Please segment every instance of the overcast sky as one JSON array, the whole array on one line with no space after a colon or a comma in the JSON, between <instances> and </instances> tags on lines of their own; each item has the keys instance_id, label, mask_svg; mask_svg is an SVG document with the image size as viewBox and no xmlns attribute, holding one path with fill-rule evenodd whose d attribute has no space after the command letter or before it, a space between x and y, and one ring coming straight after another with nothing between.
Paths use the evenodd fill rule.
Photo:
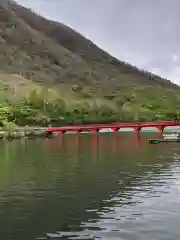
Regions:
<instances>
[{"instance_id":1,"label":"overcast sky","mask_svg":"<svg viewBox=\"0 0 180 240\"><path fill-rule=\"evenodd\" d=\"M180 0L17 0L19 3L31 8L42 15L70 26L90 39L99 46L107 51L121 60L127 61L132 64L144 69L155 72L172 80L180 85L180 12Z\"/></svg>"}]
</instances>

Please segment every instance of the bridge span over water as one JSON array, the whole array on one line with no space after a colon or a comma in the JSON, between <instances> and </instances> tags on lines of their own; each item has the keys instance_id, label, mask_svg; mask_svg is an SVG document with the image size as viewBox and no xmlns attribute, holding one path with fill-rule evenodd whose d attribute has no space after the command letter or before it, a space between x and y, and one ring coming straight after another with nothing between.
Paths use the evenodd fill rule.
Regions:
<instances>
[{"instance_id":1,"label":"bridge span over water","mask_svg":"<svg viewBox=\"0 0 180 240\"><path fill-rule=\"evenodd\" d=\"M117 132L121 129L127 129L132 128L138 135L142 129L149 128L157 128L158 131L162 134L163 134L164 128L169 127L180 127L180 120L175 120L173 121L168 121L148 122L134 122L126 123L122 122L118 123L102 124L96 124L76 125L70 125L59 127L48 127L47 130L47 134L51 134L51 133L55 132L59 134L63 134L67 132L74 132L78 133L85 132L93 132L97 133L101 130L110 129L114 132L116 133Z\"/></svg>"}]
</instances>

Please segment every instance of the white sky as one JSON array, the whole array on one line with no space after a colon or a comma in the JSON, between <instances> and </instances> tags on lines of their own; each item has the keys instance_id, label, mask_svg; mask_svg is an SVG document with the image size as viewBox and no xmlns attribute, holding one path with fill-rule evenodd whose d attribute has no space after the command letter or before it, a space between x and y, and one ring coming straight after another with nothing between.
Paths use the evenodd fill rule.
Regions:
<instances>
[{"instance_id":1,"label":"white sky","mask_svg":"<svg viewBox=\"0 0 180 240\"><path fill-rule=\"evenodd\" d=\"M179 42L180 32L180 16L179 12L180 8L180 0L17 0L19 3L31 8L42 15L49 18L63 23L70 26L92 40L94 42L100 47L107 51L121 60L124 60L136 66L156 73L162 76L166 77L180 85L180 46Z\"/></svg>"}]
</instances>

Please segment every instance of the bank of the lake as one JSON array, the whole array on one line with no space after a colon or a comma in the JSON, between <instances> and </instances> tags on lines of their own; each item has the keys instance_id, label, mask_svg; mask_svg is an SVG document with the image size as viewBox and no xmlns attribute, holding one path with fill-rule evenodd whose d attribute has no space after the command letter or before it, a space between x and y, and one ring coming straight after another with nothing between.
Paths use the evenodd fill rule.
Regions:
<instances>
[{"instance_id":1,"label":"bank of the lake","mask_svg":"<svg viewBox=\"0 0 180 240\"><path fill-rule=\"evenodd\" d=\"M9 131L0 130L0 139L5 139L3 140L7 139L9 140L23 138L43 138L47 137L46 132L47 132L45 128L41 128L35 129L25 127L25 128L18 129L14 129L10 131L8 130Z\"/></svg>"}]
</instances>

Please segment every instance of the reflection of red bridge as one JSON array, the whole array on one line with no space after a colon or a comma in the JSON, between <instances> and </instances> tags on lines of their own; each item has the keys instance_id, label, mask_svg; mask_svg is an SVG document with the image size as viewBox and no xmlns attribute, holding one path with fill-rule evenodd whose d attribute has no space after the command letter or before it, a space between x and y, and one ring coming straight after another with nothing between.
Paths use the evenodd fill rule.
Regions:
<instances>
[{"instance_id":1,"label":"reflection of red bridge","mask_svg":"<svg viewBox=\"0 0 180 240\"><path fill-rule=\"evenodd\" d=\"M138 122L126 123L122 123L102 124L96 124L78 125L74 125L59 127L51 127L47 128L47 133L51 133L56 132L60 134L62 134L68 132L78 132L76 133L85 132L94 132L98 133L100 130L105 129L110 129L114 132L116 132L120 129L131 128L137 133L139 134L140 130L144 128L154 128L158 129L160 133L163 133L164 128L167 127L171 127L180 126L180 120L173 120L175 121L171 121L151 122Z\"/></svg>"}]
</instances>

